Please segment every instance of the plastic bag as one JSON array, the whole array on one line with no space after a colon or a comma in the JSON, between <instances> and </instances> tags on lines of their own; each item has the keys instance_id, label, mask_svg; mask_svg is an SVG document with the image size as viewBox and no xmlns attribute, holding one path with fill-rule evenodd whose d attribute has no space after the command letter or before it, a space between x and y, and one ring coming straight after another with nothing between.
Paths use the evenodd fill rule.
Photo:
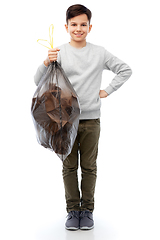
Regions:
<instances>
[{"instance_id":1,"label":"plastic bag","mask_svg":"<svg viewBox=\"0 0 160 240\"><path fill-rule=\"evenodd\" d=\"M58 62L52 62L49 66L47 71L45 75L41 80L34 95L32 100L31 113L33 118L34 124L36 130L38 142L44 147L54 151L59 157L63 162L70 153L72 149L77 133L79 123L80 107L77 95L71 84L65 74L63 70Z\"/></svg>"}]
</instances>

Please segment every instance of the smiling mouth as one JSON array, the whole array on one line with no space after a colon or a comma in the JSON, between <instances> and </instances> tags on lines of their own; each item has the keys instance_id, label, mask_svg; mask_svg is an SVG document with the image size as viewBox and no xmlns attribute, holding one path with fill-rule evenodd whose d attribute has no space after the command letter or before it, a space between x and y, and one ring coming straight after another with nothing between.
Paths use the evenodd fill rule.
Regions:
<instances>
[{"instance_id":1,"label":"smiling mouth","mask_svg":"<svg viewBox=\"0 0 160 240\"><path fill-rule=\"evenodd\" d=\"M83 35L83 34L78 33L74 33L75 35L79 37Z\"/></svg>"}]
</instances>

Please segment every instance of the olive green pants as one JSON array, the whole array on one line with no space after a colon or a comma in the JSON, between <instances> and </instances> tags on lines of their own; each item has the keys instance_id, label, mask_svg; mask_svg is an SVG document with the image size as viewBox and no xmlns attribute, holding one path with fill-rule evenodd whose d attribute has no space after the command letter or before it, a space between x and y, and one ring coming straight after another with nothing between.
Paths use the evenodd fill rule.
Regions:
<instances>
[{"instance_id":1,"label":"olive green pants","mask_svg":"<svg viewBox=\"0 0 160 240\"><path fill-rule=\"evenodd\" d=\"M67 157L63 163L63 176L65 191L66 204L67 212L73 211L88 210L93 212L94 208L94 196L95 188L97 173L97 165L96 161L98 152L98 144L100 132L100 119L93 119L91 120L80 120L79 125L77 136L71 154ZM81 193L79 187L77 170L80 162L81 172L82 173L81 178Z\"/></svg>"}]
</instances>

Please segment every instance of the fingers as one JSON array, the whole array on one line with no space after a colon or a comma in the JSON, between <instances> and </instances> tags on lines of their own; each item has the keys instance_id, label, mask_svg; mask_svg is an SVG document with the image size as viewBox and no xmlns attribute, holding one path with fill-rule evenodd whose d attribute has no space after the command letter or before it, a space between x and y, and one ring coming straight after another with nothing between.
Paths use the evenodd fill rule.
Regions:
<instances>
[{"instance_id":1,"label":"fingers","mask_svg":"<svg viewBox=\"0 0 160 240\"><path fill-rule=\"evenodd\" d=\"M100 90L99 94L100 98L106 98L108 95L108 93L104 90Z\"/></svg>"},{"instance_id":2,"label":"fingers","mask_svg":"<svg viewBox=\"0 0 160 240\"><path fill-rule=\"evenodd\" d=\"M58 48L52 48L54 49L50 49L48 52L48 57L50 61L50 62L57 61L58 54L59 53L57 52L61 50Z\"/></svg>"}]
</instances>

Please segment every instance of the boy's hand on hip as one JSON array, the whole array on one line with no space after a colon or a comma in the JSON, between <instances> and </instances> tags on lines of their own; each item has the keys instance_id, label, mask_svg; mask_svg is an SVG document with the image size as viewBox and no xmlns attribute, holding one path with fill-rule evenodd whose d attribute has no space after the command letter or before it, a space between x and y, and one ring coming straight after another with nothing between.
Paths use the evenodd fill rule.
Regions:
<instances>
[{"instance_id":1,"label":"boy's hand on hip","mask_svg":"<svg viewBox=\"0 0 160 240\"><path fill-rule=\"evenodd\" d=\"M100 90L99 94L100 98L106 98L108 95L108 93L104 90Z\"/></svg>"},{"instance_id":2,"label":"boy's hand on hip","mask_svg":"<svg viewBox=\"0 0 160 240\"><path fill-rule=\"evenodd\" d=\"M44 62L45 66L46 66L50 65L48 64L54 61L57 61L58 51L60 51L60 49L58 48L52 48L54 49L49 49L47 58L46 59Z\"/></svg>"}]
</instances>

